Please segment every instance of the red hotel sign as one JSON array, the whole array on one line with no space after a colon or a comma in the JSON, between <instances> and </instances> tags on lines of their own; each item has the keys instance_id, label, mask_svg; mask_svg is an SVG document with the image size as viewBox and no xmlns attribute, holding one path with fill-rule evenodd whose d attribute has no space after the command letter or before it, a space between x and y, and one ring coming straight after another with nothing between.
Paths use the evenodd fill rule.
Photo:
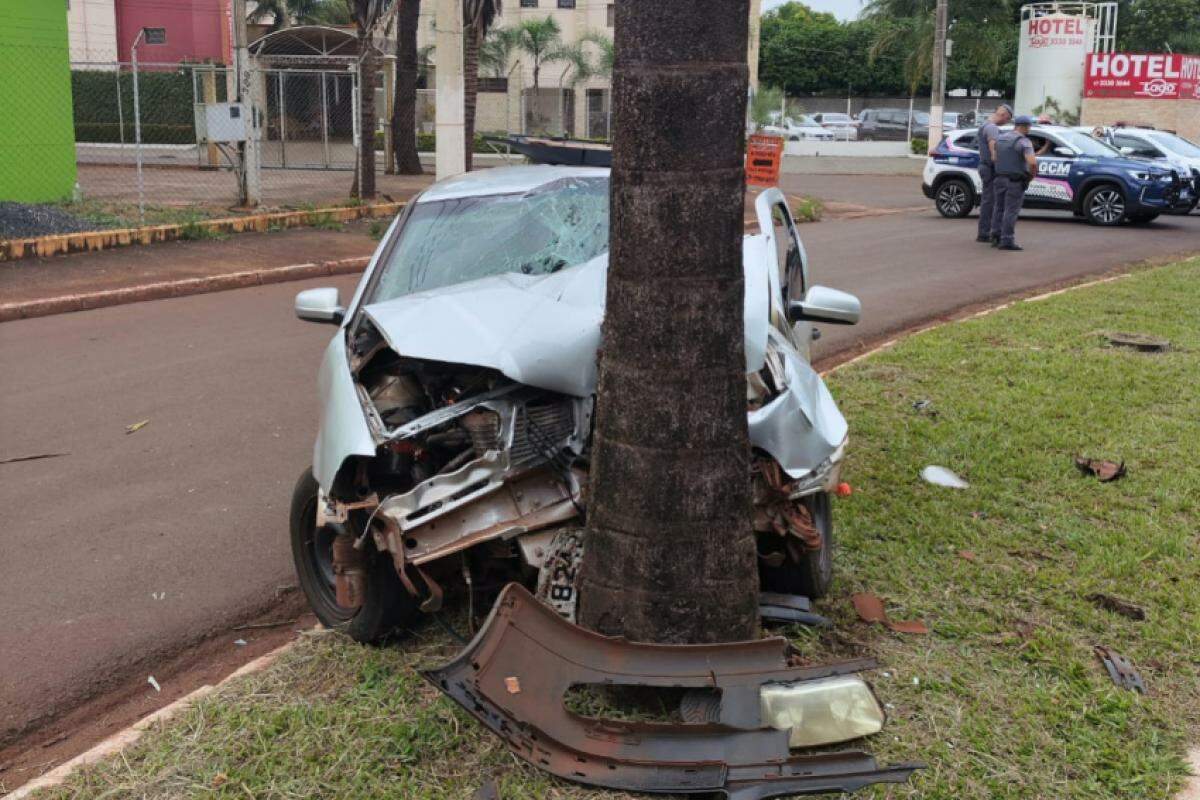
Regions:
<instances>
[{"instance_id":1,"label":"red hotel sign","mask_svg":"<svg viewBox=\"0 0 1200 800\"><path fill-rule=\"evenodd\" d=\"M1200 99L1200 56L1176 54L1092 53L1087 56L1084 93L1086 97L1107 98L1168 99Z\"/></svg>"}]
</instances>

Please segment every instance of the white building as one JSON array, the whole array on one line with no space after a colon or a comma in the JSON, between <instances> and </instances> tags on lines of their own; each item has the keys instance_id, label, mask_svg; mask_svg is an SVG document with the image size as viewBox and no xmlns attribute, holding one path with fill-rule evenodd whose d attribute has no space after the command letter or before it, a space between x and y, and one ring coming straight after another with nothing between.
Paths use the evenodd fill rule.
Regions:
<instances>
[{"instance_id":1,"label":"white building","mask_svg":"<svg viewBox=\"0 0 1200 800\"><path fill-rule=\"evenodd\" d=\"M89 62L96 68L107 67L118 60L116 15L114 0L67 0L67 14L70 57L72 62Z\"/></svg>"},{"instance_id":2,"label":"white building","mask_svg":"<svg viewBox=\"0 0 1200 800\"><path fill-rule=\"evenodd\" d=\"M509 67L507 93L488 91L488 82L484 81L479 95L477 131L541 132L591 138L608 138L610 129L611 77L592 77L572 87L572 75L566 61L543 62L540 74L538 98L533 98L533 65L529 56L518 51L513 53ZM553 17L560 27L562 43L575 43L591 32L612 38L615 9L614 0L505 0L503 13L495 22L498 27L515 28L525 21ZM757 86L761 0L750 0L750 23L749 60L752 86ZM422 3L418 45L419 49L433 44L435 3ZM600 55L595 45L587 45L595 58ZM428 86L433 86L432 74Z\"/></svg>"}]
</instances>

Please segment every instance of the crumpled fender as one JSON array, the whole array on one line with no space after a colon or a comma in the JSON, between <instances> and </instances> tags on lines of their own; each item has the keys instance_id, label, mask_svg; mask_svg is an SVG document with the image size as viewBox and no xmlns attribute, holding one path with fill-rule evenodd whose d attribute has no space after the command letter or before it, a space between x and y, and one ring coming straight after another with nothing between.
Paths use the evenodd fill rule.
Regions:
<instances>
[{"instance_id":1,"label":"crumpled fender","mask_svg":"<svg viewBox=\"0 0 1200 800\"><path fill-rule=\"evenodd\" d=\"M313 453L313 474L323 490L328 492L338 471L346 458L354 455L373 456L376 447L359 401L348 363L344 329L339 328L324 352L318 374L318 396L320 411L320 422Z\"/></svg>"},{"instance_id":2,"label":"crumpled fender","mask_svg":"<svg viewBox=\"0 0 1200 800\"><path fill-rule=\"evenodd\" d=\"M792 479L802 478L831 457L848 435L848 425L820 376L773 328L768 334L772 345L782 357L786 388L762 407L749 412L749 431L752 445L769 453Z\"/></svg>"}]
</instances>

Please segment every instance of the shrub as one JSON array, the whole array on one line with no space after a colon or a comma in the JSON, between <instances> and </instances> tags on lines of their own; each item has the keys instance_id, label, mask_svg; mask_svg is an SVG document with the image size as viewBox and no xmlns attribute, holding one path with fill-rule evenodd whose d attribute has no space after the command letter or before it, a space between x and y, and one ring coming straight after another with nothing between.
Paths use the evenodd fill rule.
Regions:
<instances>
[{"instance_id":1,"label":"shrub","mask_svg":"<svg viewBox=\"0 0 1200 800\"><path fill-rule=\"evenodd\" d=\"M130 72L75 70L71 72L73 113L77 141L96 142L113 142L134 141L133 76ZM190 70L168 72L150 71L139 73L138 77L142 140L147 143L195 143L192 75ZM218 86L223 88L223 81L218 81Z\"/></svg>"},{"instance_id":2,"label":"shrub","mask_svg":"<svg viewBox=\"0 0 1200 800\"><path fill-rule=\"evenodd\" d=\"M928 152L929 146L929 141L925 138L913 138L910 142L911 152L915 155L925 156Z\"/></svg>"}]
</instances>

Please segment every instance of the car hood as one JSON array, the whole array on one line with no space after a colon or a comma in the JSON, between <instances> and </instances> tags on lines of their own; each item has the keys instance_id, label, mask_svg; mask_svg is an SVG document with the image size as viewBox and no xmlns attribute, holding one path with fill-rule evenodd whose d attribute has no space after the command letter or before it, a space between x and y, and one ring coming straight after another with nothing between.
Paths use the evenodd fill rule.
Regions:
<instances>
[{"instance_id":1,"label":"car hood","mask_svg":"<svg viewBox=\"0 0 1200 800\"><path fill-rule=\"evenodd\" d=\"M597 380L597 359L605 304L608 258L607 253L579 266L548 275L503 274L365 305L363 311L394 351L405 357L493 368L518 383L580 397L593 395ZM751 235L744 241L746 355L748 372L761 368L766 345L768 322L764 299L768 294L765 238Z\"/></svg>"}]
</instances>

